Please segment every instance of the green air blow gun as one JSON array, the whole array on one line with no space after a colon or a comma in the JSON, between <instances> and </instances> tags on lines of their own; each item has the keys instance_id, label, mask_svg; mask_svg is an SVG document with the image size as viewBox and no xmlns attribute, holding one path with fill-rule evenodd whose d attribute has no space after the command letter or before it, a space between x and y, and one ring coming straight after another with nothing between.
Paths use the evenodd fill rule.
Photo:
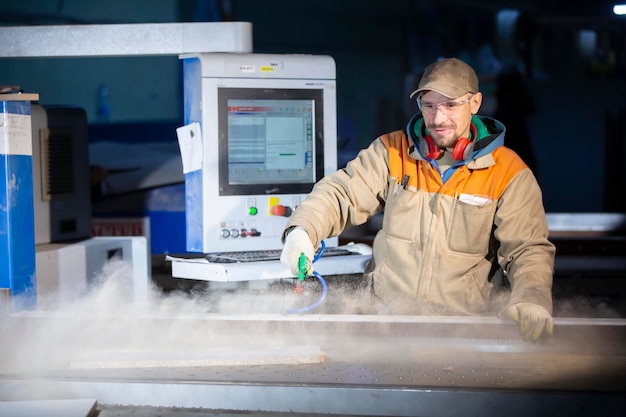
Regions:
<instances>
[{"instance_id":1,"label":"green air blow gun","mask_svg":"<svg viewBox=\"0 0 626 417\"><path fill-rule=\"evenodd\" d=\"M298 280L301 281L307 276L307 259L305 254L301 252L298 263Z\"/></svg>"}]
</instances>

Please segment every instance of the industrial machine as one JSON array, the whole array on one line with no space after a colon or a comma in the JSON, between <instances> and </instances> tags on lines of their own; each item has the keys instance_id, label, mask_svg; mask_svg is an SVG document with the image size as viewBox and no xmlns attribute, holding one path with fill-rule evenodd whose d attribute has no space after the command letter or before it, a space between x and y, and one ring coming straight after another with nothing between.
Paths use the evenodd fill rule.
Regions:
<instances>
[{"instance_id":1,"label":"industrial machine","mask_svg":"<svg viewBox=\"0 0 626 417\"><path fill-rule=\"evenodd\" d=\"M319 179L337 169L335 60L327 56L242 54L201 54L183 56L186 125L196 124L198 132L188 131L189 138L178 136L190 146L182 147L186 189L187 250L203 253L222 251L280 249L280 238L286 219ZM338 241L327 241L331 246Z\"/></svg>"},{"instance_id":2,"label":"industrial machine","mask_svg":"<svg viewBox=\"0 0 626 417\"><path fill-rule=\"evenodd\" d=\"M85 111L77 106L44 106L32 104L31 119L33 142L33 178L35 222L35 243L40 244L86 239L91 237L91 207L89 175L90 167L88 148L87 119Z\"/></svg>"},{"instance_id":3,"label":"industrial machine","mask_svg":"<svg viewBox=\"0 0 626 417\"><path fill-rule=\"evenodd\" d=\"M187 250L203 254L226 252L255 252L279 251L282 247L281 236L289 217L318 180L337 169L336 97L335 64L331 57L306 55L217 54L184 54L185 126L177 130L185 174L185 201ZM258 262L230 262L226 265L217 260L171 257L173 276L179 278L222 281L244 281L293 277L278 260L273 252L274 260L262 259ZM346 256L321 259L317 267L331 274L359 273L363 271L370 255L346 250ZM325 239L326 248L337 247L338 238Z\"/></svg>"}]
</instances>

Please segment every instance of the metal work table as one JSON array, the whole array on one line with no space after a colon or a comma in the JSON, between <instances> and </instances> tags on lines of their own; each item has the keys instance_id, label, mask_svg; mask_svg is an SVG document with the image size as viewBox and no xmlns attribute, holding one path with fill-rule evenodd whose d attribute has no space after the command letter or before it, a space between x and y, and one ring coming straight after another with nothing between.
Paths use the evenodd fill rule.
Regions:
<instances>
[{"instance_id":1,"label":"metal work table","mask_svg":"<svg viewBox=\"0 0 626 417\"><path fill-rule=\"evenodd\" d=\"M492 317L434 317L343 315L252 315L191 314L184 317L144 317L107 323L107 331L140 336L106 353L111 357L136 349L147 357L171 344L171 334L195 334L193 341L177 348L189 352L202 352L216 347L236 350L242 347L261 350L278 345L293 347L319 345L323 358L319 363L293 364L85 369L70 369L60 360L50 360L51 367L18 372L5 368L0 377L0 397L19 399L41 398L42 392L65 398L96 398L103 404L130 406L173 407L272 413L313 413L337 415L466 416L502 415L504 409L509 416L548 415L596 415L600 408L604 415L621 415L626 404L626 321L618 319L556 319L555 335L546 342L533 344L520 340L515 324ZM5 335L35 322L46 323L50 316L30 314L12 318L13 329L5 329ZM72 338L63 341L70 351L73 344L88 337L90 330L84 329L73 333ZM168 329L164 332L153 332L155 328ZM64 317L70 322L78 318ZM93 350L99 350L94 340Z\"/></svg>"}]
</instances>

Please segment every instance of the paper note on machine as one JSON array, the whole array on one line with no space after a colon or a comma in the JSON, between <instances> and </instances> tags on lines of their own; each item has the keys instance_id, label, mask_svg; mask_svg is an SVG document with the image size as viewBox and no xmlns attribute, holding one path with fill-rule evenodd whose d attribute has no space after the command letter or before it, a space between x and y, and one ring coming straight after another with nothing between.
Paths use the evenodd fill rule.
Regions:
<instances>
[{"instance_id":1,"label":"paper note on machine","mask_svg":"<svg viewBox=\"0 0 626 417\"><path fill-rule=\"evenodd\" d=\"M199 123L195 122L176 129L181 155L183 167L183 174L202 169L202 151L201 128Z\"/></svg>"}]
</instances>

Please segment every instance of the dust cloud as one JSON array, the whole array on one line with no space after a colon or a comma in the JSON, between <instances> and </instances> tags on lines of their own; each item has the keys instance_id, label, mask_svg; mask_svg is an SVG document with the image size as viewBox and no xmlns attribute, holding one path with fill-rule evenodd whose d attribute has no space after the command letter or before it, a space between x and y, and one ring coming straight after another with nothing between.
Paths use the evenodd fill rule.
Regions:
<instances>
[{"instance_id":1,"label":"dust cloud","mask_svg":"<svg viewBox=\"0 0 626 417\"><path fill-rule=\"evenodd\" d=\"M114 259L105 264L99 274L91 279L87 290L75 296L73 300L59 304L57 294L37 294L37 310L14 312L2 325L4 337L0 343L1 372L25 372L67 369L74 363L97 357L113 358L140 351L146 355L189 352L191 357L197 352L213 350L262 349L320 345L320 333L309 336L305 323L292 325L287 335L276 322L294 315L287 312L291 309L306 308L321 298L321 287L317 281L305 282L301 292L296 291L292 280L238 288L216 285L203 290L181 291L165 293L152 284L146 294L138 294L134 291L132 266L126 261ZM336 312L347 312L353 307L337 290L319 308L310 312L318 313L331 308Z\"/></svg>"},{"instance_id":2,"label":"dust cloud","mask_svg":"<svg viewBox=\"0 0 626 417\"><path fill-rule=\"evenodd\" d=\"M295 291L294 282L289 280L233 288L228 286L210 285L206 289L165 293L155 286L151 286L146 294L138 294L134 291L132 266L123 260L110 260L103 268L100 274L91 280L87 291L76 296L74 300L58 305L52 294L38 294L38 309L15 313L1 322L3 337L0 343L0 372L41 372L71 369L72 364L103 358L113 361L125 355L166 357L175 353L178 358L186 352L195 357L200 352L236 352L243 348L262 351L282 347L297 351L299 346L320 346L325 356L353 360L356 351L360 358L379 356L386 359L393 358L395 351L402 356L446 349L469 349L527 351L529 344L520 340L515 324L507 320L500 320L493 315L477 320L473 318L447 318L423 319L407 315L390 316L388 311L370 298L369 289L359 280L328 283L328 293L319 307L304 314L287 314L290 309L306 308L321 298L321 284L312 278L304 282L301 292ZM607 306L599 314L612 315ZM570 308L565 304L560 304L562 312ZM541 349L542 345L533 345L532 349Z\"/></svg>"}]
</instances>

